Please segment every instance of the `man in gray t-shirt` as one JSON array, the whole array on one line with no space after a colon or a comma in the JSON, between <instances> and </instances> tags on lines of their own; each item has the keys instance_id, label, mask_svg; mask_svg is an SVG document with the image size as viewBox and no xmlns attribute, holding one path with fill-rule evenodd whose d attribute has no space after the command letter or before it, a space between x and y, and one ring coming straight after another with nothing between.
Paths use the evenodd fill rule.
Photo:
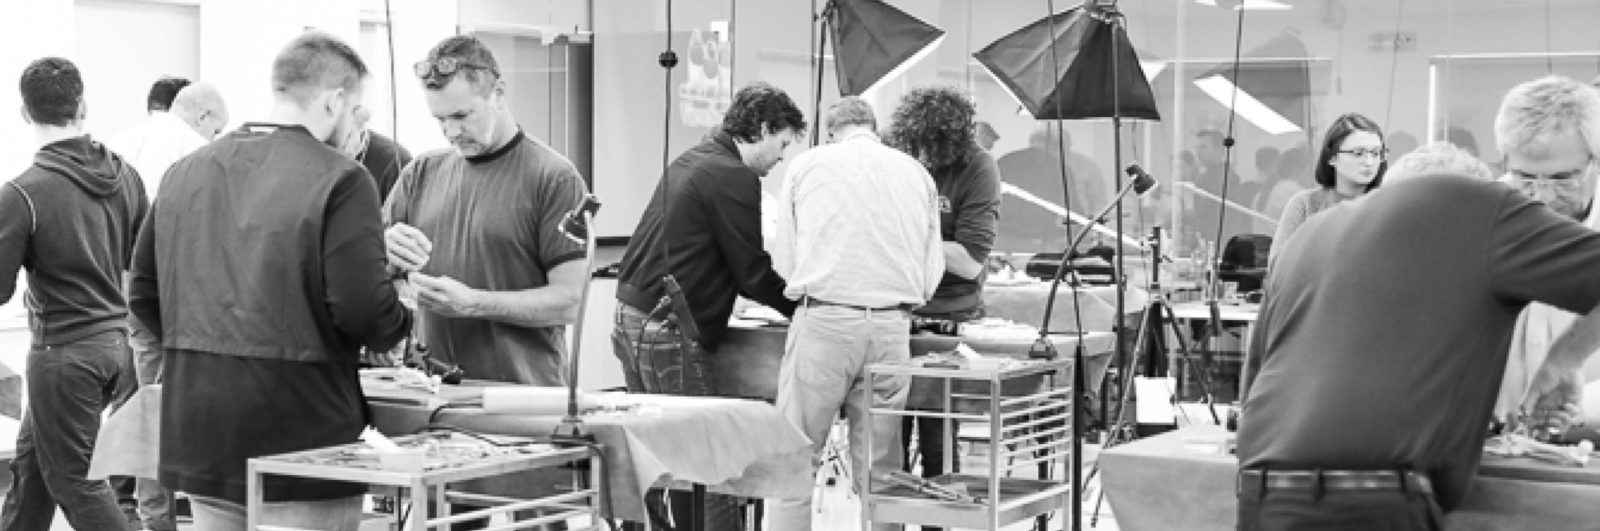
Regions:
<instances>
[{"instance_id":1,"label":"man in gray t-shirt","mask_svg":"<svg viewBox=\"0 0 1600 531\"><path fill-rule=\"evenodd\" d=\"M416 68L428 105L455 149L424 154L404 170L387 203L384 213L390 226L385 235L390 264L406 275L416 289L423 339L439 358L459 364L470 378L549 386L565 384L564 326L574 322L583 284L587 279L583 247L563 236L559 229L562 217L580 205L586 186L571 163L547 145L524 135L510 114L505 98L505 85L491 52L478 40L465 36L445 39Z\"/></svg>"},{"instance_id":2,"label":"man in gray t-shirt","mask_svg":"<svg viewBox=\"0 0 1600 531\"><path fill-rule=\"evenodd\" d=\"M1552 377L1571 373L1559 366L1582 363L1600 334L1600 312L1592 312L1600 298L1600 235L1501 184L1448 175L1414 178L1327 210L1310 220L1282 251L1266 283L1267 296L1246 360L1247 384L1238 434L1240 530L1279 529L1313 523L1360 530L1395 524L1394 529L1435 529L1439 513L1458 506L1476 469L1516 317L1529 302L1542 302L1574 312L1589 312L1572 329L1586 331L1558 341L1534 393L1546 403L1565 404L1574 389L1557 386Z\"/></svg>"}]
</instances>

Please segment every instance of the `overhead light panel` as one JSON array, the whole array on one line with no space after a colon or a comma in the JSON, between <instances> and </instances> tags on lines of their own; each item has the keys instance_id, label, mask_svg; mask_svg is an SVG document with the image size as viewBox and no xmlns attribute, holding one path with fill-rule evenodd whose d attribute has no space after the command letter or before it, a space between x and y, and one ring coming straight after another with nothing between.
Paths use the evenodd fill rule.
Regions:
<instances>
[{"instance_id":1,"label":"overhead light panel","mask_svg":"<svg viewBox=\"0 0 1600 531\"><path fill-rule=\"evenodd\" d=\"M1237 102L1236 114L1269 134L1275 135L1302 131L1301 127L1268 106L1245 90L1236 88L1233 82L1221 74L1201 78L1194 81L1195 85L1226 108L1230 107L1236 96Z\"/></svg>"},{"instance_id":2,"label":"overhead light panel","mask_svg":"<svg viewBox=\"0 0 1600 531\"><path fill-rule=\"evenodd\" d=\"M1234 5L1233 9L1244 10L1273 11L1293 10L1293 6L1281 1L1273 0L1231 0L1226 3ZM1195 0L1197 4L1213 7L1218 7L1217 0Z\"/></svg>"}]
</instances>

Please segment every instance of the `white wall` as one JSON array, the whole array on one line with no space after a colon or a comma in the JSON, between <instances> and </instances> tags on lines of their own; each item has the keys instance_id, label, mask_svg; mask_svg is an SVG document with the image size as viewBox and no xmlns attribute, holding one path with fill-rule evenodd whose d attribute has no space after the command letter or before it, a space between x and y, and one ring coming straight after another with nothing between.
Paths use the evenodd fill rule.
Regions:
<instances>
[{"instance_id":1,"label":"white wall","mask_svg":"<svg viewBox=\"0 0 1600 531\"><path fill-rule=\"evenodd\" d=\"M230 106L230 113L235 124L265 120L273 102L270 79L272 61L285 44L308 29L318 29L354 43L359 36L358 13L355 0L212 0L201 3L200 11L201 53L200 79L216 84Z\"/></svg>"},{"instance_id":2,"label":"white wall","mask_svg":"<svg viewBox=\"0 0 1600 531\"><path fill-rule=\"evenodd\" d=\"M389 7L394 25L393 51L396 107L390 107L389 43L380 26L369 25L359 40L358 49L374 74L367 90L367 103L374 109L371 127L395 138L415 154L448 146L426 106L420 84L412 73L412 64L426 57L427 51L444 38L455 35L458 17L456 2L432 0L391 0ZM385 3L381 0L360 0L360 9L381 20ZM391 116L398 119L397 125Z\"/></svg>"},{"instance_id":3,"label":"white wall","mask_svg":"<svg viewBox=\"0 0 1600 531\"><path fill-rule=\"evenodd\" d=\"M30 163L35 149L32 130L23 123L19 114L23 104L15 85L22 71L32 60L47 56L60 56L70 58L75 55L74 4L72 0L31 0L8 4L6 16L0 16L0 35L4 36L0 49L0 180L10 180Z\"/></svg>"},{"instance_id":4,"label":"white wall","mask_svg":"<svg viewBox=\"0 0 1600 531\"><path fill-rule=\"evenodd\" d=\"M90 134L104 141L121 131L147 118L146 101L150 84L160 77L170 75L195 80L199 72L199 8L193 5L159 4L121 0L77 0L74 17L76 38L74 58L84 77L86 102L88 106L86 126Z\"/></svg>"}]
</instances>

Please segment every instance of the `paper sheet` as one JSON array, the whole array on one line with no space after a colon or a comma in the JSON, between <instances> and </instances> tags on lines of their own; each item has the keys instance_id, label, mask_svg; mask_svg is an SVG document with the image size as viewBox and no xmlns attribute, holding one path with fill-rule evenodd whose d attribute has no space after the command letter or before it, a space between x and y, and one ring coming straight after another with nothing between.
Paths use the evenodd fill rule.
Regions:
<instances>
[{"instance_id":1,"label":"paper sheet","mask_svg":"<svg viewBox=\"0 0 1600 531\"><path fill-rule=\"evenodd\" d=\"M1173 378L1163 377L1159 378L1135 377L1134 386L1137 399L1135 413L1136 422L1140 424L1174 424L1176 415L1172 404L1175 385Z\"/></svg>"}]
</instances>

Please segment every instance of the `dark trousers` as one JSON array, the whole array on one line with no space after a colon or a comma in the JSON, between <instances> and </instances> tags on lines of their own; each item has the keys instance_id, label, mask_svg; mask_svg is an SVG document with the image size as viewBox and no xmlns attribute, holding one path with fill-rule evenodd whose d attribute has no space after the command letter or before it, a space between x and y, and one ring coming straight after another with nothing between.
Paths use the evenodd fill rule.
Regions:
<instances>
[{"instance_id":1,"label":"dark trousers","mask_svg":"<svg viewBox=\"0 0 1600 531\"><path fill-rule=\"evenodd\" d=\"M619 302L614 322L615 326L612 336L613 349L623 367L629 392L697 396L720 396L720 391L707 352L696 343L685 341L675 326L659 321L646 322L644 312ZM673 527L679 530L688 530L693 507L691 493L651 489L645 500L647 510L656 516L671 520ZM707 493L705 497L705 531L737 531L743 529L743 515L736 497ZM630 523L629 530L642 530L644 526Z\"/></svg>"},{"instance_id":2,"label":"dark trousers","mask_svg":"<svg viewBox=\"0 0 1600 531\"><path fill-rule=\"evenodd\" d=\"M1237 530L1242 531L1281 531L1294 530L1317 531L1350 530L1399 531L1437 531L1442 529L1442 514L1430 490L1419 488L1414 484L1402 488L1370 489L1357 490L1308 487L1302 488L1273 488L1249 481L1241 475L1238 493L1238 515Z\"/></svg>"},{"instance_id":3,"label":"dark trousers","mask_svg":"<svg viewBox=\"0 0 1600 531\"><path fill-rule=\"evenodd\" d=\"M903 467L906 472L913 471L913 465L921 465L921 477L932 478L943 475L948 472L944 469L944 458L947 452L951 454L952 469L948 473L960 472L960 458L955 451L956 429L947 433L943 418L908 416L902 419L901 440L902 449L908 457ZM915 463L909 457L912 437L912 433L916 434L918 458ZM960 428L956 424L953 428Z\"/></svg>"},{"instance_id":4,"label":"dark trousers","mask_svg":"<svg viewBox=\"0 0 1600 531\"><path fill-rule=\"evenodd\" d=\"M16 456L10 466L12 482L0 513L0 531L48 531L58 505L72 528L86 530L124 530L130 527L106 481L86 478L103 411L132 386L131 356L124 331L110 330L64 345L34 347L29 351L26 373L28 400L17 441Z\"/></svg>"}]
</instances>

